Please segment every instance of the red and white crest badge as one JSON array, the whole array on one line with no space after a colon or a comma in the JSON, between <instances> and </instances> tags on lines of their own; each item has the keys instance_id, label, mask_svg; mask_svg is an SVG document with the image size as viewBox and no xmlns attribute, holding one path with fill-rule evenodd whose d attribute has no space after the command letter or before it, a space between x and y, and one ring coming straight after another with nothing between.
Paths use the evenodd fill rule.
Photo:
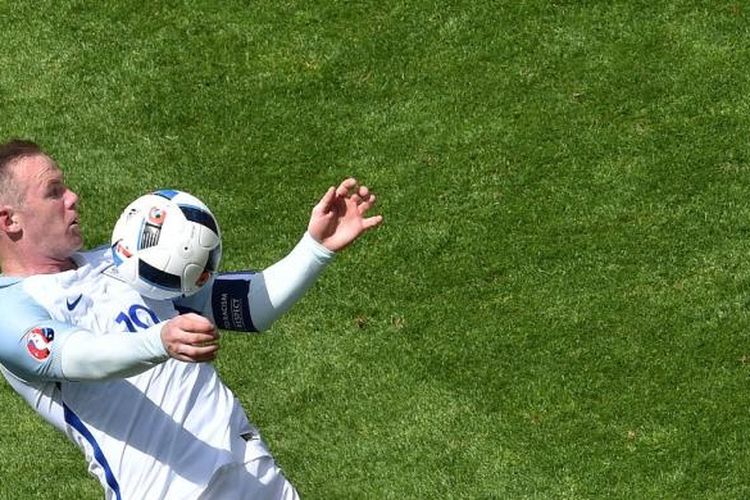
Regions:
<instances>
[{"instance_id":1,"label":"red and white crest badge","mask_svg":"<svg viewBox=\"0 0 750 500\"><path fill-rule=\"evenodd\" d=\"M35 359L40 362L46 360L49 356L51 354L50 345L54 339L54 331L52 328L42 327L35 327L28 331L24 337L28 353Z\"/></svg>"}]
</instances>

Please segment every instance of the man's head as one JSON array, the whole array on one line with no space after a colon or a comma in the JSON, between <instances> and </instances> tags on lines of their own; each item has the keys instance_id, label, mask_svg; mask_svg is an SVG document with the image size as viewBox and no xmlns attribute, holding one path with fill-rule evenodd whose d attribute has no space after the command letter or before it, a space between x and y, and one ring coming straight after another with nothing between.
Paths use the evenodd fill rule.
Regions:
<instances>
[{"instance_id":1,"label":"man's head","mask_svg":"<svg viewBox=\"0 0 750 500\"><path fill-rule=\"evenodd\" d=\"M72 268L71 255L82 246L83 242L78 222L77 205L78 197L64 184L62 172L54 161L34 142L19 140L12 140L0 146L0 256L3 273L24 275L59 271Z\"/></svg>"}]
</instances>

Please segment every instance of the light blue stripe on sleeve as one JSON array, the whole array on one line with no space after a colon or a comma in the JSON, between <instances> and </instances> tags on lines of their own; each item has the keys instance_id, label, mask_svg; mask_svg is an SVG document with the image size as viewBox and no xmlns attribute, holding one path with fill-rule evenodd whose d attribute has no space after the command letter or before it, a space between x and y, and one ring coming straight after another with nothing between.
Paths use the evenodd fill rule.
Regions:
<instances>
[{"instance_id":1,"label":"light blue stripe on sleeve","mask_svg":"<svg viewBox=\"0 0 750 500\"><path fill-rule=\"evenodd\" d=\"M53 320L47 310L39 304L24 291L20 281L4 278L0 282L0 320L0 362L16 376L26 381L63 380L59 352L66 336L79 329L72 325Z\"/></svg>"}]
</instances>

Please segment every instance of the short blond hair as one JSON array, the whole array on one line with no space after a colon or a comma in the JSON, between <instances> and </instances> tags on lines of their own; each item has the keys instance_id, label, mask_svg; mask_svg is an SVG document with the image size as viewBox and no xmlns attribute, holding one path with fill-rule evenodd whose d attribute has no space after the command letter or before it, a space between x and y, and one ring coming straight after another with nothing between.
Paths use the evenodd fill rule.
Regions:
<instances>
[{"instance_id":1,"label":"short blond hair","mask_svg":"<svg viewBox=\"0 0 750 500\"><path fill-rule=\"evenodd\" d=\"M47 156L43 149L33 141L14 138L0 145L0 202L15 204L20 204L23 200L23 193L19 192L19 188L15 180L11 167L14 163L23 158L40 155Z\"/></svg>"}]
</instances>

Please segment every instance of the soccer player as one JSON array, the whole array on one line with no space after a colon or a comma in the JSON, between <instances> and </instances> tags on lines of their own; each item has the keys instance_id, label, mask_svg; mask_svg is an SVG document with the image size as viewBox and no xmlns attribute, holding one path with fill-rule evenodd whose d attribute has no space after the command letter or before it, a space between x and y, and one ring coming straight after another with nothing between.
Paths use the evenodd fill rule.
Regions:
<instances>
[{"instance_id":1,"label":"soccer player","mask_svg":"<svg viewBox=\"0 0 750 500\"><path fill-rule=\"evenodd\" d=\"M297 493L274 462L256 428L249 422L239 403L209 362L218 354L218 328L239 331L262 331L293 305L338 252L382 221L381 216L366 216L376 198L352 178L330 188L313 209L307 231L289 255L263 271L222 274L193 297L162 301L144 298L118 278L108 247L80 253L83 243L77 210L78 196L66 186L59 166L33 142L14 140L0 146L0 318L0 370L8 382L44 419L67 435L84 452L91 473L98 478L108 499L269 498L297 498Z\"/></svg>"}]
</instances>

